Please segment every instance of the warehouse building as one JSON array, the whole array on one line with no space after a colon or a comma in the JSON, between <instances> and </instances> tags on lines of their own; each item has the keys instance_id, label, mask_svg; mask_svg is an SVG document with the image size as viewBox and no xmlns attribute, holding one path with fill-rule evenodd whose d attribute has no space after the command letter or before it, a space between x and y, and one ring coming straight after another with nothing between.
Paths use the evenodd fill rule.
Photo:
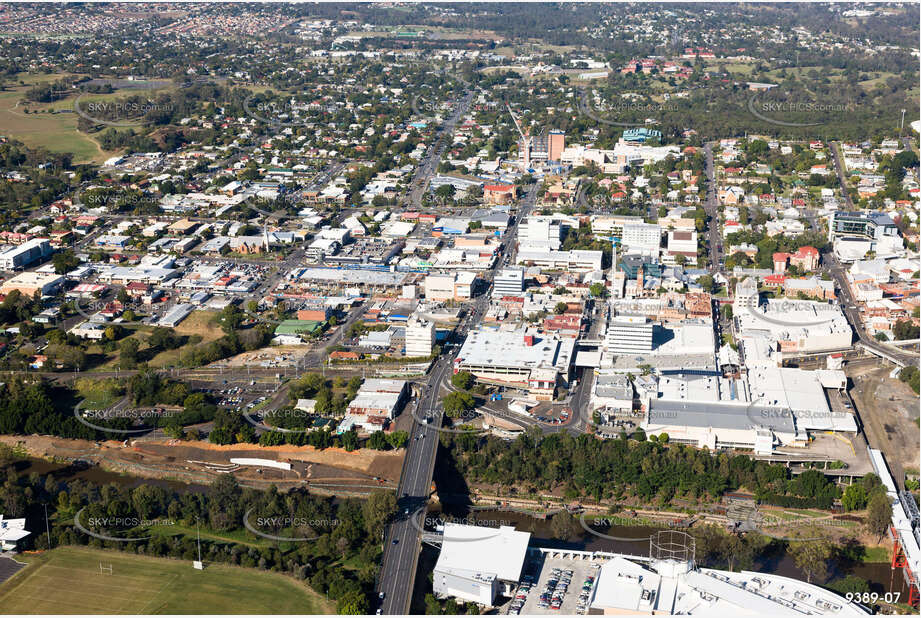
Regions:
<instances>
[{"instance_id":1,"label":"warehouse building","mask_svg":"<svg viewBox=\"0 0 921 618\"><path fill-rule=\"evenodd\" d=\"M527 532L516 531L513 527L507 526L496 528L448 523L444 525L441 549L433 574L433 593L440 598L450 597L490 607L498 595L508 596L515 588L521 577L531 535Z\"/></svg>"}]
</instances>

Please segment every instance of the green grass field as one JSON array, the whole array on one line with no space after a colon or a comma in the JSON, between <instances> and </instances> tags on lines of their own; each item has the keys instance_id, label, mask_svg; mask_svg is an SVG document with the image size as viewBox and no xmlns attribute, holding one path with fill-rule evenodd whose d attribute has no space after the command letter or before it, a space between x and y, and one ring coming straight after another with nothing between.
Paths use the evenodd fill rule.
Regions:
<instances>
[{"instance_id":1,"label":"green grass field","mask_svg":"<svg viewBox=\"0 0 921 618\"><path fill-rule=\"evenodd\" d=\"M207 563L203 571L194 570L190 562L79 547L63 547L41 554L16 558L30 564L0 586L0 614L315 614L334 613L334 605L301 583L281 574ZM100 573L100 563L112 566L112 574Z\"/></svg>"}]
</instances>

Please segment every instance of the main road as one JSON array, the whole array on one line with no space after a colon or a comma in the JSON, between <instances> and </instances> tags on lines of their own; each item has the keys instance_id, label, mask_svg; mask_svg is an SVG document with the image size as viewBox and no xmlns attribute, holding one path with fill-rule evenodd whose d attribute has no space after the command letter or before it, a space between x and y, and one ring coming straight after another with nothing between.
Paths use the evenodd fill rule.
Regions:
<instances>
[{"instance_id":1,"label":"main road","mask_svg":"<svg viewBox=\"0 0 921 618\"><path fill-rule=\"evenodd\" d=\"M408 198L408 204L415 208L422 207L422 198L427 188L430 178L434 175L446 147L445 138L452 137L454 128L459 120L467 111L474 97L474 91L468 90L463 96L456 107L440 128L437 134L437 138L430 148L420 164L410 186L410 192Z\"/></svg>"},{"instance_id":2,"label":"main road","mask_svg":"<svg viewBox=\"0 0 921 618\"><path fill-rule=\"evenodd\" d=\"M441 394L452 374L454 361L459 348L453 347L437 360L422 388L422 394L414 408L410 436L397 493L398 511L385 536L383 561L377 587L379 595L383 595L380 607L382 614L409 614L420 545L420 527L410 519L421 508L425 507L432 490L431 485L438 445L439 429L444 420ZM537 185L530 185L525 189L516 218L506 232L502 247L492 268L484 273L486 287L476 299L463 320L455 329L455 336L459 340L480 323L488 307L493 278L498 269L504 267L514 254L519 223L530 211L537 199ZM469 104L470 96L462 100L462 106Z\"/></svg>"},{"instance_id":3,"label":"main road","mask_svg":"<svg viewBox=\"0 0 921 618\"><path fill-rule=\"evenodd\" d=\"M853 295L844 265L838 260L832 247L821 255L827 271L834 279L839 290L838 300L860 343L867 349L885 354L897 359L906 365L919 366L918 354L886 345L869 336L865 329L856 300ZM847 210L851 211L855 209L847 189L846 175L840 152L840 143L831 141L830 146L836 174L839 182L842 197L847 205Z\"/></svg>"},{"instance_id":4,"label":"main road","mask_svg":"<svg viewBox=\"0 0 921 618\"><path fill-rule=\"evenodd\" d=\"M707 142L704 148L705 160L705 171L707 178L707 191L704 203L704 208L708 216L708 227L706 232L709 246L709 271L714 272L720 271L722 253L720 249L722 241L719 232L719 207L713 155L713 142Z\"/></svg>"}]
</instances>

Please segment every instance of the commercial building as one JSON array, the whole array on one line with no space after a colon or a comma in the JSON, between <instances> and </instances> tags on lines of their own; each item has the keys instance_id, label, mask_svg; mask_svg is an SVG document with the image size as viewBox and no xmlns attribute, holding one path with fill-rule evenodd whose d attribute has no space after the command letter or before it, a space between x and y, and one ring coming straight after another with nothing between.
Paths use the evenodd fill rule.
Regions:
<instances>
[{"instance_id":1,"label":"commercial building","mask_svg":"<svg viewBox=\"0 0 921 618\"><path fill-rule=\"evenodd\" d=\"M618 373L603 373L595 377L590 404L592 412L596 410L601 413L603 422L609 422L612 417L618 414L628 414L633 411L634 388L632 383L627 375Z\"/></svg>"},{"instance_id":2,"label":"commercial building","mask_svg":"<svg viewBox=\"0 0 921 618\"><path fill-rule=\"evenodd\" d=\"M609 323L606 335L605 346L610 353L619 354L634 354L651 352L653 348L653 324L646 316L624 315L618 315L613 317Z\"/></svg>"},{"instance_id":3,"label":"commercial building","mask_svg":"<svg viewBox=\"0 0 921 618\"><path fill-rule=\"evenodd\" d=\"M365 292L384 290L390 288L402 288L409 276L405 273L384 271L371 269L345 268L298 268L289 275L289 279L327 289L340 289L344 287L357 286L363 288Z\"/></svg>"},{"instance_id":4,"label":"commercial building","mask_svg":"<svg viewBox=\"0 0 921 618\"><path fill-rule=\"evenodd\" d=\"M560 219L551 215L531 215L524 219L519 226L518 235L518 242L522 250L556 250L560 248L563 234L563 225Z\"/></svg>"},{"instance_id":5,"label":"commercial building","mask_svg":"<svg viewBox=\"0 0 921 618\"><path fill-rule=\"evenodd\" d=\"M698 244L698 235L696 231L673 230L668 232L667 256L673 260L682 255L690 261L696 260Z\"/></svg>"},{"instance_id":6,"label":"commercial building","mask_svg":"<svg viewBox=\"0 0 921 618\"><path fill-rule=\"evenodd\" d=\"M7 270L14 270L27 267L51 255L53 250L48 239L44 238L35 238L0 253L0 269Z\"/></svg>"},{"instance_id":7,"label":"commercial building","mask_svg":"<svg viewBox=\"0 0 921 618\"><path fill-rule=\"evenodd\" d=\"M528 249L522 248L516 255L516 264L540 267L546 269L559 269L580 272L601 271L603 263L603 252L592 250L574 250L566 251L543 249Z\"/></svg>"},{"instance_id":8,"label":"commercial building","mask_svg":"<svg viewBox=\"0 0 921 618\"><path fill-rule=\"evenodd\" d=\"M503 184L486 184L483 189L483 197L486 204L495 205L504 205L511 204L517 197L517 188L515 185Z\"/></svg>"},{"instance_id":9,"label":"commercial building","mask_svg":"<svg viewBox=\"0 0 921 618\"><path fill-rule=\"evenodd\" d=\"M895 223L888 214L881 212L873 212L865 213L835 211L831 213L829 224L829 242L840 236L856 236L878 241L882 241L887 237L898 237L899 233Z\"/></svg>"},{"instance_id":10,"label":"commercial building","mask_svg":"<svg viewBox=\"0 0 921 618\"><path fill-rule=\"evenodd\" d=\"M471 298L473 285L476 278L476 273L468 271L458 271L444 274L430 274L425 277L424 284L425 299L431 301L464 300Z\"/></svg>"},{"instance_id":11,"label":"commercial building","mask_svg":"<svg viewBox=\"0 0 921 618\"><path fill-rule=\"evenodd\" d=\"M621 244L626 252L652 257L658 257L661 243L661 228L658 224L636 223L623 224L623 234L621 240Z\"/></svg>"},{"instance_id":12,"label":"commercial building","mask_svg":"<svg viewBox=\"0 0 921 618\"><path fill-rule=\"evenodd\" d=\"M0 294L7 294L15 290L26 296L31 297L37 292L42 296L54 294L58 290L65 280L63 276L52 273L32 272L23 272L5 281L0 288Z\"/></svg>"},{"instance_id":13,"label":"commercial building","mask_svg":"<svg viewBox=\"0 0 921 618\"><path fill-rule=\"evenodd\" d=\"M423 357L431 355L435 343L436 335L435 322L431 322L414 315L407 321L405 329L405 347L404 354L408 357Z\"/></svg>"},{"instance_id":14,"label":"commercial building","mask_svg":"<svg viewBox=\"0 0 921 618\"><path fill-rule=\"evenodd\" d=\"M505 330L480 327L469 334L454 362L455 373L462 370L469 371L479 379L531 390L531 395L540 400L551 398L547 396L548 387L547 382L552 380L554 388L559 379L567 380L571 363L574 358L575 338L533 334L524 329ZM532 389L531 379L535 382Z\"/></svg>"},{"instance_id":15,"label":"commercial building","mask_svg":"<svg viewBox=\"0 0 921 618\"><path fill-rule=\"evenodd\" d=\"M519 165L522 169L526 169L536 162L559 162L565 147L565 132L554 130L545 130L537 135L518 139L518 149Z\"/></svg>"},{"instance_id":16,"label":"commercial building","mask_svg":"<svg viewBox=\"0 0 921 618\"><path fill-rule=\"evenodd\" d=\"M750 293L743 303L737 295L734 305L734 315L737 337L748 365L759 364L759 360L777 365L784 355L791 356L849 349L853 338L853 332L840 306L828 302L786 299L770 299L752 309L752 297ZM756 346L749 346L747 342L755 339L764 339L770 349L781 354L769 359L762 359Z\"/></svg>"},{"instance_id":17,"label":"commercial building","mask_svg":"<svg viewBox=\"0 0 921 618\"><path fill-rule=\"evenodd\" d=\"M497 272L494 279L492 293L493 298L501 298L505 296L520 296L524 288L524 270L520 268L511 268L507 269L503 269Z\"/></svg>"},{"instance_id":18,"label":"commercial building","mask_svg":"<svg viewBox=\"0 0 921 618\"><path fill-rule=\"evenodd\" d=\"M355 398L348 404L346 415L339 427L340 432L352 427L358 427L368 431L383 430L394 417L405 399L408 390L406 381L400 380L369 378L364 381L356 394Z\"/></svg>"},{"instance_id":19,"label":"commercial building","mask_svg":"<svg viewBox=\"0 0 921 618\"><path fill-rule=\"evenodd\" d=\"M640 127L638 128L630 128L625 130L622 137L623 140L628 143L645 143L647 140L660 139L662 135L660 130L650 129L646 127Z\"/></svg>"},{"instance_id":20,"label":"commercial building","mask_svg":"<svg viewBox=\"0 0 921 618\"><path fill-rule=\"evenodd\" d=\"M862 213L833 211L829 219L829 241L833 242L835 252L841 261L852 261L861 257L868 251L874 251L878 257L894 257L904 254L904 244L894 221L886 213L878 212Z\"/></svg>"},{"instance_id":21,"label":"commercial building","mask_svg":"<svg viewBox=\"0 0 921 618\"><path fill-rule=\"evenodd\" d=\"M625 225L644 223L643 218L638 216L612 215L592 215L591 220L591 227L593 234L605 234L620 238L623 234L623 230Z\"/></svg>"},{"instance_id":22,"label":"commercial building","mask_svg":"<svg viewBox=\"0 0 921 618\"><path fill-rule=\"evenodd\" d=\"M0 513L0 551L16 551L20 541L32 533L25 529L26 522L25 518L11 519L7 519Z\"/></svg>"},{"instance_id":23,"label":"commercial building","mask_svg":"<svg viewBox=\"0 0 921 618\"><path fill-rule=\"evenodd\" d=\"M531 533L518 531L508 525L496 528L447 523L444 526L440 553L433 572L433 593L440 598L451 597L489 607L498 595L508 596L515 588L521 578Z\"/></svg>"},{"instance_id":24,"label":"commercial building","mask_svg":"<svg viewBox=\"0 0 921 618\"><path fill-rule=\"evenodd\" d=\"M667 433L672 441L713 449L730 448L753 449L756 454L770 454L777 447L793 448L807 446L811 432L839 432L851 435L857 432L856 420L851 413L831 410L826 391L842 389L847 382L843 372L831 370L810 371L794 368L759 366L735 376L726 377L716 372L675 372L658 376L653 391L646 389L641 397L647 408L647 417L643 427L650 433Z\"/></svg>"},{"instance_id":25,"label":"commercial building","mask_svg":"<svg viewBox=\"0 0 921 618\"><path fill-rule=\"evenodd\" d=\"M613 614L732 616L781 616L826 615L844 617L869 615L863 607L821 587L788 577L749 571L734 572L694 567L693 560L660 559L645 563L616 556L601 566L589 603L590 613Z\"/></svg>"}]
</instances>

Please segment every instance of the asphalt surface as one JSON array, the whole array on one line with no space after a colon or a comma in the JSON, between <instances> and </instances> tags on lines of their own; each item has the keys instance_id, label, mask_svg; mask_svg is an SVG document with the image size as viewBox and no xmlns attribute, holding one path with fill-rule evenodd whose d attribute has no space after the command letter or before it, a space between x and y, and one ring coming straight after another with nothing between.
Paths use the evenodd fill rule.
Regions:
<instances>
[{"instance_id":1,"label":"asphalt surface","mask_svg":"<svg viewBox=\"0 0 921 618\"><path fill-rule=\"evenodd\" d=\"M410 519L413 513L427 503L430 493L439 433L436 429L443 423L443 410L440 399L443 384L453 373L454 351L442 355L434 364L422 389L423 394L416 404L408 445L397 493L399 511L395 519L389 526L384 539L384 554L377 586L379 597L383 596L379 606L383 614L405 614L409 612L420 545L420 532ZM468 91L439 131L438 138L423 161L413 182L408 201L415 206L421 206L421 201L429 180L434 173L446 147L445 137L452 134L453 128L469 107L475 93ZM463 335L482 318L486 296L482 294L459 327L458 333ZM431 424L418 421L431 416Z\"/></svg>"},{"instance_id":2,"label":"asphalt surface","mask_svg":"<svg viewBox=\"0 0 921 618\"><path fill-rule=\"evenodd\" d=\"M416 404L409 443L404 462L397 495L399 512L386 533L382 566L377 585L378 592L384 594L379 606L383 614L405 614L409 612L420 545L421 531L410 520L411 515L426 505L430 494L440 427L444 420L440 397L443 390L449 390L448 384L453 371L454 358L459 350L457 345L441 356L434 365L423 387L423 395ZM504 235L502 248L492 269L484 273L486 288L475 299L467 314L454 330L454 338L461 342L469 331L477 327L488 309L493 279L497 270L513 264L519 223L535 205L537 198L537 184L531 184L524 190L515 219ZM562 431L566 426L540 424L534 420L526 425L539 425L546 432ZM469 93L461 100L460 108L466 110L474 93ZM447 121L451 127L462 114L456 112ZM433 171L437 165L436 160L425 164ZM569 421L571 425L580 422L574 414ZM432 417L431 423L419 422L428 416Z\"/></svg>"},{"instance_id":3,"label":"asphalt surface","mask_svg":"<svg viewBox=\"0 0 921 618\"><path fill-rule=\"evenodd\" d=\"M705 160L705 171L707 178L707 193L704 204L704 209L708 216L708 227L706 232L709 246L709 271L714 272L719 271L722 257L722 253L719 249L723 243L719 232L719 206L712 147L713 143L709 142L704 146Z\"/></svg>"},{"instance_id":4,"label":"asphalt surface","mask_svg":"<svg viewBox=\"0 0 921 618\"><path fill-rule=\"evenodd\" d=\"M870 337L864 328L856 300L853 296L847 279L845 266L838 261L833 251L829 250L823 253L822 257L826 270L834 279L838 288L838 300L852 328L857 335L860 343L868 349L887 354L898 359L906 365L919 366L919 361L917 353L898 349L881 343ZM847 210L856 210L847 191L846 178L840 154L840 144L831 141L830 145L835 171L839 181L842 196L847 205ZM910 148L910 142L905 145Z\"/></svg>"}]
</instances>

